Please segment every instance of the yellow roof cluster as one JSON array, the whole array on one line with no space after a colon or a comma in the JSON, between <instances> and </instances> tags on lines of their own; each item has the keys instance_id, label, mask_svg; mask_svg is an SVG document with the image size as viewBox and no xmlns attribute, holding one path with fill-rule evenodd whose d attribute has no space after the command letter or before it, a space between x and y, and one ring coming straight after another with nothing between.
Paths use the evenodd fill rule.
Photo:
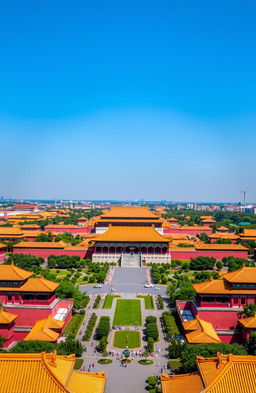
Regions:
<instances>
[{"instance_id":1,"label":"yellow roof cluster","mask_svg":"<svg viewBox=\"0 0 256 393\"><path fill-rule=\"evenodd\" d=\"M56 320L49 315L48 318L37 321L32 329L24 339L26 341L34 340L38 340L52 342L56 342L60 335L60 332L56 332L55 330L59 330L60 331L64 324L64 321L62 321Z\"/></svg>"},{"instance_id":2,"label":"yellow roof cluster","mask_svg":"<svg viewBox=\"0 0 256 393\"><path fill-rule=\"evenodd\" d=\"M197 357L197 361L198 373L170 376L166 374L162 374L161 378L162 390L163 393L241 393L256 393L256 356L248 356L226 355L218 354L216 357L210 358Z\"/></svg>"},{"instance_id":3,"label":"yellow roof cluster","mask_svg":"<svg viewBox=\"0 0 256 393\"><path fill-rule=\"evenodd\" d=\"M158 233L153 227L146 227L140 228L142 227L119 226L110 226L108 230L102 234L98 235L94 240L97 242L105 241L110 242L169 242L166 238Z\"/></svg>"},{"instance_id":4,"label":"yellow roof cluster","mask_svg":"<svg viewBox=\"0 0 256 393\"><path fill-rule=\"evenodd\" d=\"M203 320L197 317L196 319L182 323L184 330L189 332L185 334L187 339L188 343L196 343L194 344L203 343L217 343L221 342L220 338L219 338L214 329L211 323Z\"/></svg>"},{"instance_id":5,"label":"yellow roof cluster","mask_svg":"<svg viewBox=\"0 0 256 393\"><path fill-rule=\"evenodd\" d=\"M14 354L4 353L0 354L1 392L10 393L26 392L27 393L103 393L104 391L106 378L104 373L90 373L78 372L73 370L75 359L75 355L63 356L59 356L54 352L48 354L44 353L36 354Z\"/></svg>"}]
</instances>

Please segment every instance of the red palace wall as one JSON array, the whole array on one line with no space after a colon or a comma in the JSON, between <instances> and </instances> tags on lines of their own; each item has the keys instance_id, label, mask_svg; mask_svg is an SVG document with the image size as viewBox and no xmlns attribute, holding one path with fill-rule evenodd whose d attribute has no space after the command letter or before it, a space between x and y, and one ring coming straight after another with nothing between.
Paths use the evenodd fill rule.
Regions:
<instances>
[{"instance_id":1,"label":"red palace wall","mask_svg":"<svg viewBox=\"0 0 256 393\"><path fill-rule=\"evenodd\" d=\"M78 226L78 228L59 228L57 229L53 227L47 227L47 228L46 232L50 232L48 231L59 233L67 233L75 234L90 233L91 229L91 227Z\"/></svg>"},{"instance_id":2,"label":"red palace wall","mask_svg":"<svg viewBox=\"0 0 256 393\"><path fill-rule=\"evenodd\" d=\"M64 255L71 256L76 255L80 257L81 258L85 258L87 254L87 250L76 250L56 249L43 249L23 248L13 248L13 253L16 254L22 254L31 255L39 257L47 258L51 255Z\"/></svg>"},{"instance_id":3,"label":"red palace wall","mask_svg":"<svg viewBox=\"0 0 256 393\"><path fill-rule=\"evenodd\" d=\"M234 257L247 259L248 257L248 251L237 251L233 250L227 251L217 251L206 250L202 251L170 251L171 257L173 259L190 260L191 258L195 258L200 256L211 257L216 258L216 260L222 260L223 257L233 256Z\"/></svg>"},{"instance_id":4,"label":"red palace wall","mask_svg":"<svg viewBox=\"0 0 256 393\"><path fill-rule=\"evenodd\" d=\"M212 229L203 229L199 230L193 229L188 229L170 228L164 228L164 234L182 234L186 235L195 236L202 233L210 234L212 233Z\"/></svg>"}]
</instances>

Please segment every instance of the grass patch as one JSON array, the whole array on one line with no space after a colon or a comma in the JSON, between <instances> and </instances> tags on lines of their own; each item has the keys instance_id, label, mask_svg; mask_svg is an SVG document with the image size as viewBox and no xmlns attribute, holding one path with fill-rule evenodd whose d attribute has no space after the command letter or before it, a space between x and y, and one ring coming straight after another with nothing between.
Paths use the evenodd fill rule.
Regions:
<instances>
[{"instance_id":1,"label":"grass patch","mask_svg":"<svg viewBox=\"0 0 256 393\"><path fill-rule=\"evenodd\" d=\"M105 298L104 303L102 308L105 309L110 309L112 306L113 301L115 297L120 297L116 295L117 296L111 295L107 295Z\"/></svg>"},{"instance_id":2,"label":"grass patch","mask_svg":"<svg viewBox=\"0 0 256 393\"><path fill-rule=\"evenodd\" d=\"M112 363L112 359L106 359L108 358L104 359L99 359L98 362L100 364L111 364Z\"/></svg>"},{"instance_id":3,"label":"grass patch","mask_svg":"<svg viewBox=\"0 0 256 393\"><path fill-rule=\"evenodd\" d=\"M174 371L179 369L181 366L181 362L178 360L169 360L168 363L168 368L174 370Z\"/></svg>"},{"instance_id":4,"label":"grass patch","mask_svg":"<svg viewBox=\"0 0 256 393\"><path fill-rule=\"evenodd\" d=\"M153 297L149 295L150 296L136 296L139 298L144 298L145 308L146 309L154 309L154 306Z\"/></svg>"},{"instance_id":5,"label":"grass patch","mask_svg":"<svg viewBox=\"0 0 256 393\"><path fill-rule=\"evenodd\" d=\"M81 358L77 358L75 361L74 368L75 370L79 370L82 366L84 361L85 360Z\"/></svg>"},{"instance_id":6,"label":"grass patch","mask_svg":"<svg viewBox=\"0 0 256 393\"><path fill-rule=\"evenodd\" d=\"M81 325L84 318L84 314L74 314L65 328L63 333L68 334L72 334L76 336L79 330Z\"/></svg>"},{"instance_id":7,"label":"grass patch","mask_svg":"<svg viewBox=\"0 0 256 393\"><path fill-rule=\"evenodd\" d=\"M153 360L146 359L142 359L137 362L140 364L145 365L149 365L153 364Z\"/></svg>"},{"instance_id":8,"label":"grass patch","mask_svg":"<svg viewBox=\"0 0 256 393\"><path fill-rule=\"evenodd\" d=\"M140 347L140 333L136 331L116 331L114 337L114 346L118 348L124 348L128 347L130 349L136 348Z\"/></svg>"},{"instance_id":9,"label":"grass patch","mask_svg":"<svg viewBox=\"0 0 256 393\"><path fill-rule=\"evenodd\" d=\"M114 320L113 324L115 325L124 326L134 326L136 325L141 326L142 324L141 308L140 304L140 300L122 299L118 299L115 311Z\"/></svg>"}]
</instances>

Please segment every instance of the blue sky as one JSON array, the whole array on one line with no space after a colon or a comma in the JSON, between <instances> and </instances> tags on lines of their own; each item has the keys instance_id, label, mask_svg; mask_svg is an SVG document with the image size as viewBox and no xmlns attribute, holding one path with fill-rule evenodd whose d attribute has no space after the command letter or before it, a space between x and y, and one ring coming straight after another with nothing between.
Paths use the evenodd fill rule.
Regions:
<instances>
[{"instance_id":1,"label":"blue sky","mask_svg":"<svg viewBox=\"0 0 256 393\"><path fill-rule=\"evenodd\" d=\"M0 98L1 170L0 174L1 194L7 197L32 198L105 199L147 199L233 201L242 199L237 190L248 188L248 200L256 201L255 173L256 113L256 34L255 22L256 3L252 1L149 1L110 2L62 1L29 1L2 3L0 17Z\"/></svg>"}]
</instances>

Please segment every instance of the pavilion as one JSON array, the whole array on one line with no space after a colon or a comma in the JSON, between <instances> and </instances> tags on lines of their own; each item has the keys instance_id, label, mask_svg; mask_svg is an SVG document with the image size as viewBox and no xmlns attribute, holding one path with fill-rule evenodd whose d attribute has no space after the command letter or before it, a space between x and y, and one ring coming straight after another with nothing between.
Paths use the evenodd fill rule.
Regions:
<instances>
[{"instance_id":1,"label":"pavilion","mask_svg":"<svg viewBox=\"0 0 256 393\"><path fill-rule=\"evenodd\" d=\"M120 207L112 207L112 209L103 213L99 218L96 223L95 228L96 233L103 233L107 230L110 225L120 227L124 226L139 227L149 227L154 226L158 232L163 233L162 223L165 221L158 215L152 212L146 207L137 207L124 206Z\"/></svg>"},{"instance_id":2,"label":"pavilion","mask_svg":"<svg viewBox=\"0 0 256 393\"><path fill-rule=\"evenodd\" d=\"M155 230L153 226L147 226L143 228L136 226L114 226L110 225L109 229L105 232L93 239L94 243L94 248L92 258L92 262L121 262L122 267L123 265L124 259L137 260L140 267L142 263L159 262L170 262L170 256L168 247L169 241Z\"/></svg>"}]
</instances>

